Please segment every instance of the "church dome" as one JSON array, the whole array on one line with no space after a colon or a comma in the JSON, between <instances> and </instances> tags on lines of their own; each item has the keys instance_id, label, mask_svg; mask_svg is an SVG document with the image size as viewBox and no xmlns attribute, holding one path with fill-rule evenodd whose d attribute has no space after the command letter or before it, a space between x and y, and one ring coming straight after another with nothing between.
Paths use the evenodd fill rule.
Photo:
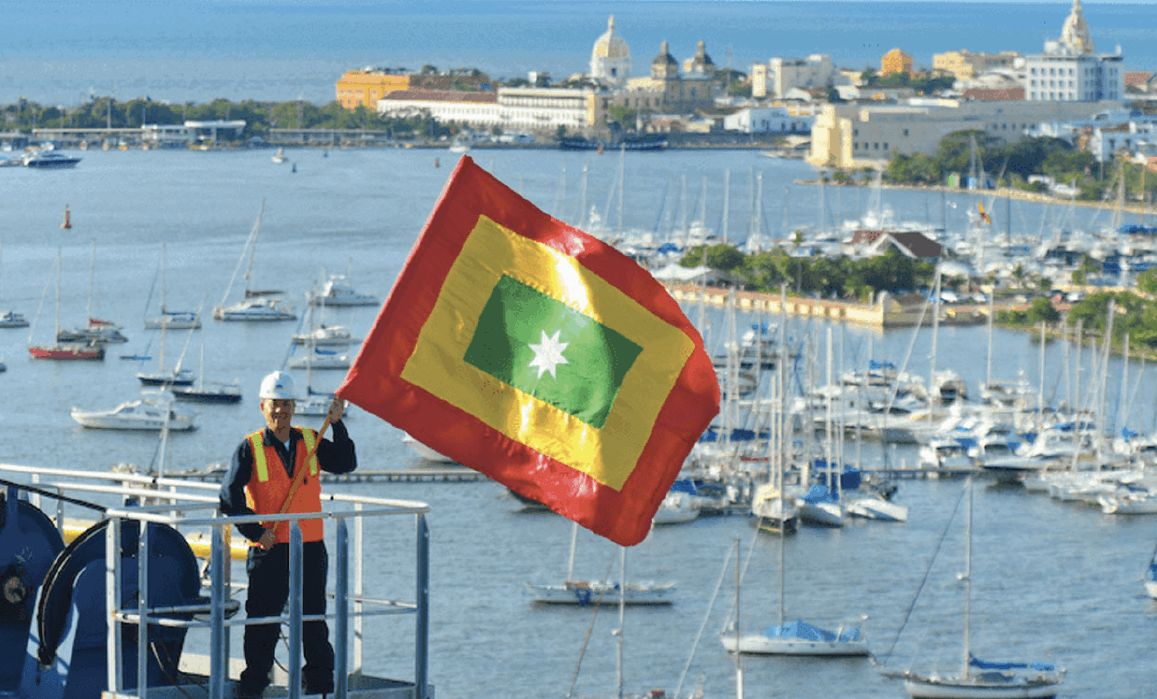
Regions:
<instances>
[{"instance_id":1,"label":"church dome","mask_svg":"<svg viewBox=\"0 0 1157 699\"><path fill-rule=\"evenodd\" d=\"M689 63L688 68L690 72L701 74L710 74L714 72L715 66L712 60L705 50L705 42L701 40L697 44L697 49L695 54Z\"/></svg>"},{"instance_id":2,"label":"church dome","mask_svg":"<svg viewBox=\"0 0 1157 699\"><path fill-rule=\"evenodd\" d=\"M596 41L592 50L591 59L591 76L596 79L614 85L625 84L630 72L630 54L628 44L615 30L614 18L612 14L608 20L608 29Z\"/></svg>"},{"instance_id":3,"label":"church dome","mask_svg":"<svg viewBox=\"0 0 1157 699\"><path fill-rule=\"evenodd\" d=\"M1092 54L1095 49L1086 20L1083 16L1080 0L1073 0L1072 10L1064 24L1061 37L1061 43L1078 53L1085 54Z\"/></svg>"},{"instance_id":4,"label":"church dome","mask_svg":"<svg viewBox=\"0 0 1157 699\"><path fill-rule=\"evenodd\" d=\"M665 67L671 67L677 69L678 65L676 59L669 53L668 41L663 41L661 45L660 52L652 62L652 68Z\"/></svg>"}]
</instances>

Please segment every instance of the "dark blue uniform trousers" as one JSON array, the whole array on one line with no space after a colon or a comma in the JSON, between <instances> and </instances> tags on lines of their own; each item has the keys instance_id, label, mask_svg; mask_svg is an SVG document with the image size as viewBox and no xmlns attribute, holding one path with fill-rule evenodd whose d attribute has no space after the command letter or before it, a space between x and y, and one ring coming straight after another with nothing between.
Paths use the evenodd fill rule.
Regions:
<instances>
[{"instance_id":1,"label":"dark blue uniform trousers","mask_svg":"<svg viewBox=\"0 0 1157 699\"><path fill-rule=\"evenodd\" d=\"M247 566L249 585L245 608L248 619L281 615L288 601L289 587L289 544L280 543L265 551L253 546L248 553ZM246 667L241 676L238 692L241 696L257 696L268 686L280 629L280 623L246 625L243 644ZM325 621L305 621L302 630L302 644L305 663L302 673L306 692L310 694L333 693L334 652L328 640L328 627ZM325 614L326 609L325 589L329 557L323 541L303 542L302 572L303 576L302 599L303 615Z\"/></svg>"}]
</instances>

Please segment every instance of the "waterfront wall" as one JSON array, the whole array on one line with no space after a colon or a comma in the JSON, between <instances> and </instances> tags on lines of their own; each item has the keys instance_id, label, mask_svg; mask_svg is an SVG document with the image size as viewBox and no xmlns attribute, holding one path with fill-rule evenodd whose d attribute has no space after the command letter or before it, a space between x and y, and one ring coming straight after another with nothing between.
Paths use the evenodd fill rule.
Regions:
<instances>
[{"instance_id":1,"label":"waterfront wall","mask_svg":"<svg viewBox=\"0 0 1157 699\"><path fill-rule=\"evenodd\" d=\"M759 311L770 316L783 314L884 328L914 326L921 322L922 314L924 324L931 325L933 321L932 310L924 311L924 298L918 296L897 298L883 292L876 303L866 303L787 296L784 302L780 294L735 290L735 305L738 310L749 312ZM717 287L701 287L689 284L665 284L666 288L675 300L689 304L701 301L716 306L726 306L732 289ZM966 305L952 306L943 305L940 322L948 324L972 324L985 321L985 310Z\"/></svg>"}]
</instances>

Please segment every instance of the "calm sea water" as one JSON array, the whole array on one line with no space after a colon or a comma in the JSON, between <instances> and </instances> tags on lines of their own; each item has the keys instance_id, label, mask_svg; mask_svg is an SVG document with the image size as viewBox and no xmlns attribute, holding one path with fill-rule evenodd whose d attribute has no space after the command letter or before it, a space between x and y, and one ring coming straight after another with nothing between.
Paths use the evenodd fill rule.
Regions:
<instances>
[{"instance_id":1,"label":"calm sea water","mask_svg":"<svg viewBox=\"0 0 1157 699\"><path fill-rule=\"evenodd\" d=\"M1072 5L1067 2L709 2L672 1L514 2L483 0L293 2L218 0L195 3L96 0L45 4L34 11L13 10L5 15L8 45L0 62L0 102L11 103L22 97L42 103L69 106L85 101L92 92L126 101L145 96L176 103L232 99L333 101L335 82L345 70L371 65L417 69L424 65L477 67L497 77L524 77L530 71L548 71L557 78L588 70L591 49L612 14L632 53L634 76L644 76L664 40L678 61L692 56L700 39L717 65L742 70L775 56L800 57L815 53L829 53L842 67L878 67L882 54L898 46L913 56L918 67L931 67L933 54L949 50L1040 52L1044 41L1057 39ZM1121 46L1129 70L1157 69L1157 55L1147 30L1157 18L1154 4L1102 2L1083 3L1096 48L1109 54Z\"/></svg>"},{"instance_id":2,"label":"calm sea water","mask_svg":"<svg viewBox=\"0 0 1157 699\"><path fill-rule=\"evenodd\" d=\"M34 329L0 331L3 359L0 461L99 470L120 462L156 465L157 436L85 430L69 419L69 407L106 408L138 395L138 363L118 359L119 353L149 353L148 370L159 364L160 334L141 329L163 242L168 247L167 297L170 308L210 307L221 300L264 198L266 209L253 270L254 286L280 288L303 309L303 293L324 269L348 273L360 289L386 295L450 171L451 157L443 151L371 150L291 151L298 172L270 162L269 152L87 152L77 169L57 172L0 168L0 187L9 203L0 219L0 305L40 317ZM577 696L614 695L616 609L534 609L523 583L558 581L565 576L571 524L556 515L523 513L496 483L333 485L332 490L427 501L432 505L432 583L431 676L440 697L451 699L563 696L571 685L588 630L591 637L574 690ZM1051 659L1069 670L1062 697L1148 697L1155 675L1149 655L1157 625L1157 605L1141 595L1140 578L1154 544L1153 518L1122 518L980 483L974 515L973 647L983 658ZM805 529L786 542L785 597L788 616L830 626L862 617L876 661L744 658L747 696L901 697L904 689L879 670L959 663L963 521L953 515L963 484L946 480L904 482L897 497L912 508L908 524L854 523L840 530ZM709 518L656 531L627 555L628 578L677 582L676 602L668 609L628 609L624 625L623 680L628 691L675 687L687 667L684 692L701 685L707 696L734 696L734 663L717 640L734 597L734 578L725 561L736 540L750 561L741 595L741 621L748 630L776 623L778 608L778 539L754 536L745 516ZM869 192L794 185L811 172L803 163L766 159L752 152L673 152L626 155L624 225L664 236L686 215L698 216L704 177L708 191L705 219L718 230L722 223L723 182L731 172L729 231L733 239L745 237L753 208L751 183L763 177L763 235L850 218L867 206ZM196 407L200 429L172 436L168 469L200 468L227 459L242 436L261 425L255 394L261 376L282 364L297 324L227 324L208 320L202 330L167 336L166 365L186 351L185 364L197 370L202 342L208 379L239 378L247 393L240 405ZM475 151L474 159L546 210L575 221L585 207L617 219L618 156L552 151ZM54 315L50 272L58 247L63 255L62 324L82 323L89 301L91 241L96 241L92 314L123 321L129 340L98 363L33 362L25 345L51 337ZM836 326L837 366L862 365L869 355L901 362L911 346L910 371L927 374L932 330L880 332ZM395 428L355 408L348 422L364 469L423 468ZM957 368L974 392L985 371L987 338L983 328L943 328L936 366ZM407 621L370 636L367 670L412 677ZM953 209L937 194L885 192L885 200L902 219L964 225L964 205ZM996 331L994 365L999 376L1039 378L1037 347L1019 333ZM406 590L413 586L408 548L391 536L378 543L367 574ZM1055 210L1013 202L1014 230L1037 231L1070 214L1089 227L1107 220L1104 212ZM584 576L618 575L616 547L583 531L575 571ZM1131 368L1129 426L1151 431L1156 414L1154 378ZM1050 344L1046 356L1046 399L1065 395L1061 347ZM330 315L360 336L369 329L377 309L363 308ZM1111 361L1108 406L1117 405L1123 362ZM826 326L789 321L790 333L822 338ZM340 372L312 376L314 388L334 388L342 377ZM722 314L709 313L714 346L721 344ZM879 445L865 446L865 462L879 462ZM917 587L935 556L928 582L912 607ZM73 228L59 228L67 204ZM913 459L900 449L891 458Z\"/></svg>"}]
</instances>

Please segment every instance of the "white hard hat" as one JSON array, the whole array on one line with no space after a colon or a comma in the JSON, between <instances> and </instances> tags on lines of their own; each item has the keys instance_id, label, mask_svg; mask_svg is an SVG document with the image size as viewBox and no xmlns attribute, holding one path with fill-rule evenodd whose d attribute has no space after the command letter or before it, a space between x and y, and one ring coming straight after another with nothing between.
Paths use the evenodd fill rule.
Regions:
<instances>
[{"instance_id":1,"label":"white hard hat","mask_svg":"<svg viewBox=\"0 0 1157 699\"><path fill-rule=\"evenodd\" d=\"M265 376L260 386L259 399L293 400L297 398L295 383L291 375L283 371L276 371Z\"/></svg>"}]
</instances>

